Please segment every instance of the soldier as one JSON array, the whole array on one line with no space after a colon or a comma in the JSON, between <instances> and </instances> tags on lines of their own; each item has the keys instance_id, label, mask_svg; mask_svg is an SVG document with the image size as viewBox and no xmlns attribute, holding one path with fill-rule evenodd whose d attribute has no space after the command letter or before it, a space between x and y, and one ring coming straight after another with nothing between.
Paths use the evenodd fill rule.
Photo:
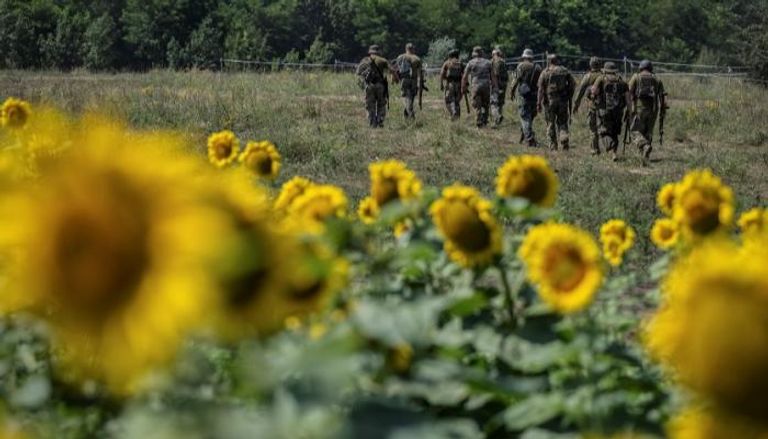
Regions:
<instances>
[{"instance_id":1,"label":"soldier","mask_svg":"<svg viewBox=\"0 0 768 439\"><path fill-rule=\"evenodd\" d=\"M449 52L448 58L444 63L441 69L440 78L440 90L444 92L446 107L450 115L452 120L456 120L460 118L461 112L461 102L462 98L461 83L462 75L464 67L459 59L459 50L454 49Z\"/></svg>"},{"instance_id":2,"label":"soldier","mask_svg":"<svg viewBox=\"0 0 768 439\"><path fill-rule=\"evenodd\" d=\"M397 75L401 84L401 90L404 103L404 117L407 119L415 119L414 100L419 93L424 81L422 63L420 59L415 53L416 47L411 42L405 45L405 53L398 56L396 60L397 71Z\"/></svg>"},{"instance_id":3,"label":"soldier","mask_svg":"<svg viewBox=\"0 0 768 439\"><path fill-rule=\"evenodd\" d=\"M574 105L573 113L577 115L582 99L585 95L588 102L588 113L587 118L590 131L592 135L592 140L591 144L592 150L592 154L596 155L600 154L600 135L598 131L598 117L593 96L591 94L592 87L597 80L602 74L600 68L600 60L596 57L590 58L590 71L583 76Z\"/></svg>"},{"instance_id":4,"label":"soldier","mask_svg":"<svg viewBox=\"0 0 768 439\"><path fill-rule=\"evenodd\" d=\"M503 112L509 75L505 59L503 53L499 47L496 47L492 52L492 70L497 79L497 88L492 90L491 99L491 111L495 113L495 125L500 125L503 120Z\"/></svg>"},{"instance_id":5,"label":"soldier","mask_svg":"<svg viewBox=\"0 0 768 439\"><path fill-rule=\"evenodd\" d=\"M623 124L626 118L625 113L632 103L628 85L618 73L616 66L613 62L606 62L601 74L591 88L592 102L597 111L599 131L606 152L613 151L613 161L618 161L619 137L621 133Z\"/></svg>"},{"instance_id":6,"label":"soldier","mask_svg":"<svg viewBox=\"0 0 768 439\"><path fill-rule=\"evenodd\" d=\"M633 76L629 83L629 90L632 100L630 108L631 112L631 124L632 142L640 151L642 155L643 165L647 165L652 149L653 131L658 113L666 110L666 95L662 81L653 74L653 67L650 61L644 59L639 66L640 71Z\"/></svg>"},{"instance_id":7,"label":"soldier","mask_svg":"<svg viewBox=\"0 0 768 439\"><path fill-rule=\"evenodd\" d=\"M497 87L497 78L492 72L491 61L483 57L483 49L477 45L472 52L472 59L467 63L462 80L462 94L466 93L470 85L471 91L472 104L477 113L477 127L487 126L490 109L490 92Z\"/></svg>"},{"instance_id":8,"label":"soldier","mask_svg":"<svg viewBox=\"0 0 768 439\"><path fill-rule=\"evenodd\" d=\"M386 114L389 96L387 74L389 71L389 62L384 58L380 56L380 50L378 45L371 45L368 52L368 56L363 59L358 65L356 73L358 77L358 82L361 88L365 89L365 103L370 127L382 127Z\"/></svg>"},{"instance_id":9,"label":"soldier","mask_svg":"<svg viewBox=\"0 0 768 439\"><path fill-rule=\"evenodd\" d=\"M560 65L557 55L551 53L548 57L548 67L542 73L539 79L538 90L537 109L540 113L544 109L548 127L549 147L553 150L557 150L559 141L561 147L565 150L569 149L569 125L571 102L575 89L575 81L569 70Z\"/></svg>"},{"instance_id":10,"label":"soldier","mask_svg":"<svg viewBox=\"0 0 768 439\"><path fill-rule=\"evenodd\" d=\"M524 140L529 147L533 147L537 146L533 129L533 122L537 114L537 106L538 84L541 71L541 67L533 63L533 51L530 49L525 49L521 57L521 61L516 68L515 78L511 86L510 97L514 101L516 93L519 97L518 108L521 121L521 142Z\"/></svg>"}]
</instances>

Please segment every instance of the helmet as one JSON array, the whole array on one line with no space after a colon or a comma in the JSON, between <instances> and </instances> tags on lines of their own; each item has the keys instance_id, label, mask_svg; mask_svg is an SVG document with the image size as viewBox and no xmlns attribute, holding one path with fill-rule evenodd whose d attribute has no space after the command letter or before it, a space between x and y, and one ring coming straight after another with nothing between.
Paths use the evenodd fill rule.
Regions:
<instances>
[{"instance_id":1,"label":"helmet","mask_svg":"<svg viewBox=\"0 0 768 439\"><path fill-rule=\"evenodd\" d=\"M654 71L653 70L653 66L651 62L651 61L647 60L642 60L639 65L639 70L646 70L650 72Z\"/></svg>"},{"instance_id":2,"label":"helmet","mask_svg":"<svg viewBox=\"0 0 768 439\"><path fill-rule=\"evenodd\" d=\"M498 46L495 46L492 53L495 55L502 56L502 57L504 56L501 46L496 45Z\"/></svg>"},{"instance_id":3,"label":"helmet","mask_svg":"<svg viewBox=\"0 0 768 439\"><path fill-rule=\"evenodd\" d=\"M475 46L472 51L472 56L481 56L483 55L483 51L482 47L479 46Z\"/></svg>"},{"instance_id":4,"label":"helmet","mask_svg":"<svg viewBox=\"0 0 768 439\"><path fill-rule=\"evenodd\" d=\"M458 49L452 49L448 54L449 57L458 57L460 52L459 51Z\"/></svg>"},{"instance_id":5,"label":"helmet","mask_svg":"<svg viewBox=\"0 0 768 439\"><path fill-rule=\"evenodd\" d=\"M600 60L598 57L594 57L594 56L590 58L589 63L589 67L594 70L596 70L600 68Z\"/></svg>"},{"instance_id":6,"label":"helmet","mask_svg":"<svg viewBox=\"0 0 768 439\"><path fill-rule=\"evenodd\" d=\"M615 64L615 63L609 61L605 63L602 70L606 73L616 73L618 70Z\"/></svg>"},{"instance_id":7,"label":"helmet","mask_svg":"<svg viewBox=\"0 0 768 439\"><path fill-rule=\"evenodd\" d=\"M534 54L532 50L528 48L524 50L522 55L521 58L526 59L532 59L534 58Z\"/></svg>"},{"instance_id":8,"label":"helmet","mask_svg":"<svg viewBox=\"0 0 768 439\"><path fill-rule=\"evenodd\" d=\"M555 64L556 64L559 62L559 58L557 54L552 53L547 56L548 63L549 62Z\"/></svg>"},{"instance_id":9,"label":"helmet","mask_svg":"<svg viewBox=\"0 0 768 439\"><path fill-rule=\"evenodd\" d=\"M371 45L370 47L369 45L368 54L380 55L380 49L378 45Z\"/></svg>"},{"instance_id":10,"label":"helmet","mask_svg":"<svg viewBox=\"0 0 768 439\"><path fill-rule=\"evenodd\" d=\"M408 51L414 51L416 48L414 44L409 42L409 43L406 44L405 49Z\"/></svg>"}]
</instances>

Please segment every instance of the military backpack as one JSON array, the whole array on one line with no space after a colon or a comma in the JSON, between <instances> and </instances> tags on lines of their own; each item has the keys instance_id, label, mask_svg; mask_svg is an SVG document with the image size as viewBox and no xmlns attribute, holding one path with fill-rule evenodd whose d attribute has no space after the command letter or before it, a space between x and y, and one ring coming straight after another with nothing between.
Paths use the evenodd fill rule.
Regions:
<instances>
[{"instance_id":1,"label":"military backpack","mask_svg":"<svg viewBox=\"0 0 768 439\"><path fill-rule=\"evenodd\" d=\"M398 75L400 79L412 79L413 75L413 72L411 60L408 56L402 55L397 59Z\"/></svg>"},{"instance_id":2,"label":"military backpack","mask_svg":"<svg viewBox=\"0 0 768 439\"><path fill-rule=\"evenodd\" d=\"M494 67L495 73L500 84L507 84L509 77L508 70L506 64L503 60L499 60L494 63Z\"/></svg>"},{"instance_id":3,"label":"military backpack","mask_svg":"<svg viewBox=\"0 0 768 439\"><path fill-rule=\"evenodd\" d=\"M450 61L447 67L446 77L449 81L453 82L461 80L463 72L462 66L460 61L456 60L454 61Z\"/></svg>"},{"instance_id":4,"label":"military backpack","mask_svg":"<svg viewBox=\"0 0 768 439\"><path fill-rule=\"evenodd\" d=\"M547 86L547 96L567 99L569 91L569 87L570 73L563 67L559 66L553 69L549 75Z\"/></svg>"},{"instance_id":5,"label":"military backpack","mask_svg":"<svg viewBox=\"0 0 768 439\"><path fill-rule=\"evenodd\" d=\"M636 93L636 97L642 100L652 100L656 98L657 88L657 82L655 77L651 75L642 75L642 74L637 77Z\"/></svg>"},{"instance_id":6,"label":"military backpack","mask_svg":"<svg viewBox=\"0 0 768 439\"><path fill-rule=\"evenodd\" d=\"M361 74L366 85L367 84L376 84L384 82L384 78L383 73L379 67L376 64L375 59L370 58Z\"/></svg>"},{"instance_id":7,"label":"military backpack","mask_svg":"<svg viewBox=\"0 0 768 439\"><path fill-rule=\"evenodd\" d=\"M604 75L603 96L603 108L607 111L611 112L615 110L621 110L625 105L624 93L622 93L621 80L615 75Z\"/></svg>"}]
</instances>

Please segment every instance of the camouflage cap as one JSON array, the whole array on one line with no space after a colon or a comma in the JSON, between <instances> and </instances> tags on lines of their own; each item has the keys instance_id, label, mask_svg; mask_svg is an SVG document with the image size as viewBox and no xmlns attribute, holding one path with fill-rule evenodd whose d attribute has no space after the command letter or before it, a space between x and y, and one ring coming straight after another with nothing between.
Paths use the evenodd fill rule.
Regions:
<instances>
[{"instance_id":1,"label":"camouflage cap","mask_svg":"<svg viewBox=\"0 0 768 439\"><path fill-rule=\"evenodd\" d=\"M534 58L534 54L532 50L533 49L526 48L523 52L521 58L526 59L532 59Z\"/></svg>"},{"instance_id":2,"label":"camouflage cap","mask_svg":"<svg viewBox=\"0 0 768 439\"><path fill-rule=\"evenodd\" d=\"M553 53L549 53L547 57L547 60L552 63L556 63L559 62L559 58L557 54Z\"/></svg>"},{"instance_id":3,"label":"camouflage cap","mask_svg":"<svg viewBox=\"0 0 768 439\"><path fill-rule=\"evenodd\" d=\"M598 57L594 56L592 57L591 57L589 61L589 65L591 69L599 69L600 67L600 60Z\"/></svg>"},{"instance_id":4,"label":"camouflage cap","mask_svg":"<svg viewBox=\"0 0 768 439\"><path fill-rule=\"evenodd\" d=\"M408 51L412 51L416 49L416 47L412 42L411 44L410 42L406 44L405 49Z\"/></svg>"},{"instance_id":5,"label":"camouflage cap","mask_svg":"<svg viewBox=\"0 0 768 439\"><path fill-rule=\"evenodd\" d=\"M645 59L647 60L642 60L639 65L639 70L646 70L652 72L653 70L653 66L650 60Z\"/></svg>"},{"instance_id":6,"label":"camouflage cap","mask_svg":"<svg viewBox=\"0 0 768 439\"><path fill-rule=\"evenodd\" d=\"M480 46L475 46L472 50L472 55L475 56L481 56L484 52L482 47Z\"/></svg>"},{"instance_id":7,"label":"camouflage cap","mask_svg":"<svg viewBox=\"0 0 768 439\"><path fill-rule=\"evenodd\" d=\"M501 47L502 46L496 45L491 53L497 55L502 56L504 55L502 50Z\"/></svg>"},{"instance_id":8,"label":"camouflage cap","mask_svg":"<svg viewBox=\"0 0 768 439\"><path fill-rule=\"evenodd\" d=\"M379 55L380 53L380 47L377 45L371 45L368 50L368 54L372 54Z\"/></svg>"},{"instance_id":9,"label":"camouflage cap","mask_svg":"<svg viewBox=\"0 0 768 439\"><path fill-rule=\"evenodd\" d=\"M605 63L602 69L603 72L608 73L616 73L618 70L615 64L615 63L609 61Z\"/></svg>"},{"instance_id":10,"label":"camouflage cap","mask_svg":"<svg viewBox=\"0 0 768 439\"><path fill-rule=\"evenodd\" d=\"M449 51L448 56L451 57L458 57L460 53L458 49L453 49Z\"/></svg>"}]
</instances>

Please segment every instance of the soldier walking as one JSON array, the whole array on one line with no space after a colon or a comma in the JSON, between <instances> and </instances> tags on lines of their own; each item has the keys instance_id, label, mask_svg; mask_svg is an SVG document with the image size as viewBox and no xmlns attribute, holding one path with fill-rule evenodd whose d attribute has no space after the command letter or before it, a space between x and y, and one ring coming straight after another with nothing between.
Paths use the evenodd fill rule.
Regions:
<instances>
[{"instance_id":1,"label":"soldier walking","mask_svg":"<svg viewBox=\"0 0 768 439\"><path fill-rule=\"evenodd\" d=\"M479 128L487 125L490 111L490 96L491 90L497 88L497 78L493 75L492 70L491 61L483 57L483 49L477 45L472 52L472 59L467 63L462 80L462 94L465 94L470 86L473 109L475 108L477 115L476 123Z\"/></svg>"},{"instance_id":2,"label":"soldier walking","mask_svg":"<svg viewBox=\"0 0 768 439\"><path fill-rule=\"evenodd\" d=\"M558 140L561 147L565 150L569 149L569 129L571 102L575 89L575 80L568 69L560 65L559 58L554 54L549 54L548 59L548 67L542 73L539 79L538 90L537 111L544 109L548 128L549 146L552 150L558 150Z\"/></svg>"},{"instance_id":3,"label":"soldier walking","mask_svg":"<svg viewBox=\"0 0 768 439\"><path fill-rule=\"evenodd\" d=\"M398 56L395 63L397 68L397 76L401 85L401 93L404 103L404 117L407 119L415 119L414 99L418 96L424 80L422 63L419 57L415 54L416 46L411 43L407 43L405 47L405 53Z\"/></svg>"},{"instance_id":4,"label":"soldier walking","mask_svg":"<svg viewBox=\"0 0 768 439\"><path fill-rule=\"evenodd\" d=\"M459 59L459 50L453 49L448 53L448 58L442 66L440 76L440 90L444 92L445 102L447 110L451 117L451 120L456 120L460 118L461 112L461 102L462 98L461 83L464 67Z\"/></svg>"},{"instance_id":5,"label":"soldier walking","mask_svg":"<svg viewBox=\"0 0 768 439\"><path fill-rule=\"evenodd\" d=\"M619 137L621 134L623 125L626 119L626 111L631 105L631 98L628 85L618 73L616 65L612 62L606 62L601 74L591 88L592 102L597 111L599 130L599 134L606 152L612 152L614 161L618 160Z\"/></svg>"},{"instance_id":6,"label":"soldier walking","mask_svg":"<svg viewBox=\"0 0 768 439\"><path fill-rule=\"evenodd\" d=\"M500 125L503 120L503 112L509 76L505 58L503 53L499 47L496 47L492 52L492 73L497 77L497 86L495 90L492 90L491 99L491 112L495 114L495 125Z\"/></svg>"},{"instance_id":7,"label":"soldier walking","mask_svg":"<svg viewBox=\"0 0 768 439\"><path fill-rule=\"evenodd\" d=\"M653 67L651 62L647 60L642 60L639 66L639 72L632 77L629 83L629 91L632 99L631 112L631 126L632 142L639 150L642 155L643 165L647 165L652 149L653 131L659 111L666 111L666 95L662 81L653 74Z\"/></svg>"},{"instance_id":8,"label":"soldier walking","mask_svg":"<svg viewBox=\"0 0 768 439\"><path fill-rule=\"evenodd\" d=\"M590 71L584 75L580 84L577 96L574 104L573 113L574 115L578 113L582 99L586 96L588 104L588 110L587 119L590 132L592 136L591 140L592 154L596 155L600 154L600 134L598 130L598 118L597 109L591 92L593 86L600 76L602 76L600 60L596 57L592 57L589 62L590 66Z\"/></svg>"},{"instance_id":9,"label":"soldier walking","mask_svg":"<svg viewBox=\"0 0 768 439\"><path fill-rule=\"evenodd\" d=\"M367 56L359 63L356 73L360 87L365 90L365 104L368 116L369 124L372 127L383 127L383 125L386 114L389 96L387 75L389 71L389 62L382 56L378 45L370 45Z\"/></svg>"},{"instance_id":10,"label":"soldier walking","mask_svg":"<svg viewBox=\"0 0 768 439\"><path fill-rule=\"evenodd\" d=\"M538 83L541 72L541 67L533 63L534 56L532 49L525 49L521 57L521 61L516 68L515 78L511 86L510 95L510 99L514 100L516 93L519 98L518 102L519 116L521 120L521 142L525 142L529 147L533 147L537 146L533 125L534 120L537 114Z\"/></svg>"}]
</instances>

